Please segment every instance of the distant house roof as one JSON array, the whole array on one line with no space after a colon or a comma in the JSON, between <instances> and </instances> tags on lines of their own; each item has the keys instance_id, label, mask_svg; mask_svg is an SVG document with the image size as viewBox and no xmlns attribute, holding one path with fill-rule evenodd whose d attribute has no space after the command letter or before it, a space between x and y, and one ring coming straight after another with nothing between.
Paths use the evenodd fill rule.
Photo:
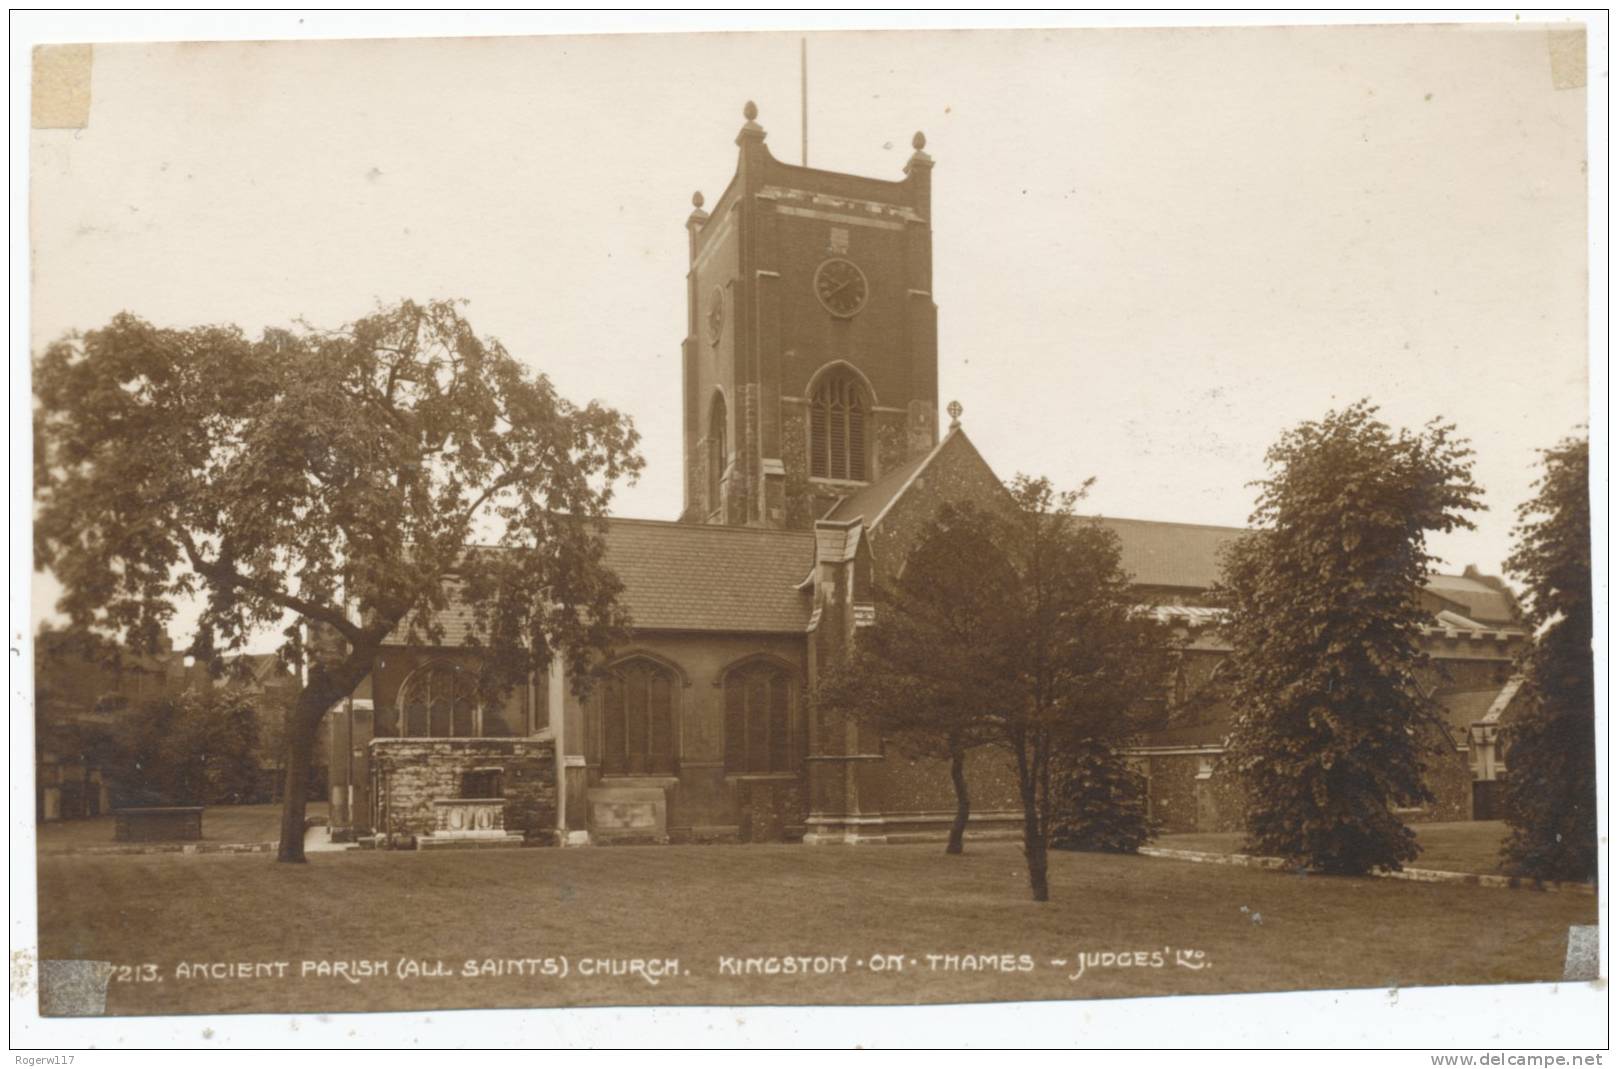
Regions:
<instances>
[{"instance_id":1,"label":"distant house roof","mask_svg":"<svg viewBox=\"0 0 1618 1069\"><path fill-rule=\"evenodd\" d=\"M225 658L227 678L258 683L275 682L280 677L295 678L291 669L278 653L246 653Z\"/></svg>"}]
</instances>

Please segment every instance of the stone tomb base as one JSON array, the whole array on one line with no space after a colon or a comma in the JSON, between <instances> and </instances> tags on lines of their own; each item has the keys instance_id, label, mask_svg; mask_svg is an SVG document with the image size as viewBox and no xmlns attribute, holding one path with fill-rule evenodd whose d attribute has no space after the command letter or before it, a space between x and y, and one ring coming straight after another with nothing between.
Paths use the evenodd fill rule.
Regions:
<instances>
[{"instance_id":1,"label":"stone tomb base","mask_svg":"<svg viewBox=\"0 0 1618 1069\"><path fill-rule=\"evenodd\" d=\"M417 849L521 847L524 841L523 833L506 830L504 826L504 798L465 799L435 799L434 805L437 818L435 831L417 838Z\"/></svg>"},{"instance_id":2,"label":"stone tomb base","mask_svg":"<svg viewBox=\"0 0 1618 1069\"><path fill-rule=\"evenodd\" d=\"M369 744L372 809L371 826L378 846L434 849L528 843L536 846L556 841L557 802L554 743L546 736L513 738L375 738Z\"/></svg>"},{"instance_id":3,"label":"stone tomb base","mask_svg":"<svg viewBox=\"0 0 1618 1069\"><path fill-rule=\"evenodd\" d=\"M611 843L668 843L667 794L662 787L601 787L587 790L587 807L589 831L592 842Z\"/></svg>"}]
</instances>

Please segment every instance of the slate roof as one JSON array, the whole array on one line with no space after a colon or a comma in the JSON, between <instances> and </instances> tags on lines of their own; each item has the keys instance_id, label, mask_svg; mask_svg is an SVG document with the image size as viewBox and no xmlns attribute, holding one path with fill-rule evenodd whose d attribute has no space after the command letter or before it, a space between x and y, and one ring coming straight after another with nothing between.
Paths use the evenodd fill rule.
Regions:
<instances>
[{"instance_id":1,"label":"slate roof","mask_svg":"<svg viewBox=\"0 0 1618 1069\"><path fill-rule=\"evenodd\" d=\"M434 619L443 632L436 641L439 646L451 648L463 645L473 622L472 609L460 602L456 596L458 585L454 580L445 580L450 592L446 607L436 612ZM383 646L402 646L411 644L406 641L411 623L420 620L420 616L412 616L399 624L383 641ZM428 643L424 623L416 622L418 643Z\"/></svg>"},{"instance_id":2,"label":"slate roof","mask_svg":"<svg viewBox=\"0 0 1618 1069\"><path fill-rule=\"evenodd\" d=\"M1137 584L1145 586L1205 589L1213 584L1219 576L1220 556L1223 547L1245 532L1240 528L1105 517L1095 517L1101 524L1118 535L1121 548L1121 565Z\"/></svg>"},{"instance_id":3,"label":"slate roof","mask_svg":"<svg viewBox=\"0 0 1618 1069\"><path fill-rule=\"evenodd\" d=\"M796 588L815 560L815 535L809 532L615 518L608 521L605 537L605 562L625 585L619 601L629 612L635 629L753 633L802 633L807 629L811 598ZM472 621L471 610L453 602L437 616L443 631L441 646L454 647L463 644ZM388 645L403 645L403 627L389 637Z\"/></svg>"},{"instance_id":4,"label":"slate roof","mask_svg":"<svg viewBox=\"0 0 1618 1069\"><path fill-rule=\"evenodd\" d=\"M1219 578L1221 552L1226 545L1247 531L1243 528L1104 517L1095 517L1104 526L1114 531L1120 539L1122 567L1141 586L1207 589ZM1468 627L1450 624L1464 630L1488 630L1519 623L1511 595L1472 575L1433 574L1428 576L1426 588L1439 598L1464 609Z\"/></svg>"},{"instance_id":5,"label":"slate roof","mask_svg":"<svg viewBox=\"0 0 1618 1069\"><path fill-rule=\"evenodd\" d=\"M623 600L637 629L780 633L806 630L811 599L796 588L815 560L815 535L809 531L790 531L614 518L608 524L606 562L624 582Z\"/></svg>"}]
</instances>

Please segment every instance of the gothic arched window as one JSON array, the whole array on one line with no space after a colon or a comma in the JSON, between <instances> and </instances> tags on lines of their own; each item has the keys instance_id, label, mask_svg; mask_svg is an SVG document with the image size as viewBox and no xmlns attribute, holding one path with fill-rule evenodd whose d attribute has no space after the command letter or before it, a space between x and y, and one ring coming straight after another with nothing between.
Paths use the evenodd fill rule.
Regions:
<instances>
[{"instance_id":1,"label":"gothic arched window","mask_svg":"<svg viewBox=\"0 0 1618 1069\"><path fill-rule=\"evenodd\" d=\"M728 774L789 772L794 766L792 691L791 676L786 669L768 661L753 661L731 670L724 678L725 769Z\"/></svg>"},{"instance_id":2,"label":"gothic arched window","mask_svg":"<svg viewBox=\"0 0 1618 1069\"><path fill-rule=\"evenodd\" d=\"M811 399L810 426L810 473L811 477L856 481L866 480L866 429L867 405L862 388L854 376L844 373L824 376Z\"/></svg>"},{"instance_id":3,"label":"gothic arched window","mask_svg":"<svg viewBox=\"0 0 1618 1069\"><path fill-rule=\"evenodd\" d=\"M602 769L609 774L668 774L674 772L674 723L673 706L676 682L668 669L646 658L634 658L610 670L601 689L602 747Z\"/></svg>"},{"instance_id":4,"label":"gothic arched window","mask_svg":"<svg viewBox=\"0 0 1618 1069\"><path fill-rule=\"evenodd\" d=\"M479 699L477 673L472 669L447 661L433 661L419 668L409 676L401 688L398 703L402 713L401 734L405 736L472 737L478 735L478 715Z\"/></svg>"},{"instance_id":5,"label":"gothic arched window","mask_svg":"<svg viewBox=\"0 0 1618 1069\"><path fill-rule=\"evenodd\" d=\"M723 394L716 391L712 402L709 419L707 464L708 474L708 507L710 511L720 508L722 480L728 457L726 434L727 411Z\"/></svg>"}]
</instances>

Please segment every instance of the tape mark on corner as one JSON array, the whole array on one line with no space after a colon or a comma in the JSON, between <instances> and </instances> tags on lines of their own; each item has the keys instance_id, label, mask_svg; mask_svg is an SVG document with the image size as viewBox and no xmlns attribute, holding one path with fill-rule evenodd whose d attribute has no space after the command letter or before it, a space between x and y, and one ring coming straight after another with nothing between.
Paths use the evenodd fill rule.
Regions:
<instances>
[{"instance_id":1,"label":"tape mark on corner","mask_svg":"<svg viewBox=\"0 0 1618 1069\"><path fill-rule=\"evenodd\" d=\"M91 78L93 46L86 44L72 45L39 45L33 51L31 107L33 129L81 129L88 126L91 104Z\"/></svg>"}]
</instances>

